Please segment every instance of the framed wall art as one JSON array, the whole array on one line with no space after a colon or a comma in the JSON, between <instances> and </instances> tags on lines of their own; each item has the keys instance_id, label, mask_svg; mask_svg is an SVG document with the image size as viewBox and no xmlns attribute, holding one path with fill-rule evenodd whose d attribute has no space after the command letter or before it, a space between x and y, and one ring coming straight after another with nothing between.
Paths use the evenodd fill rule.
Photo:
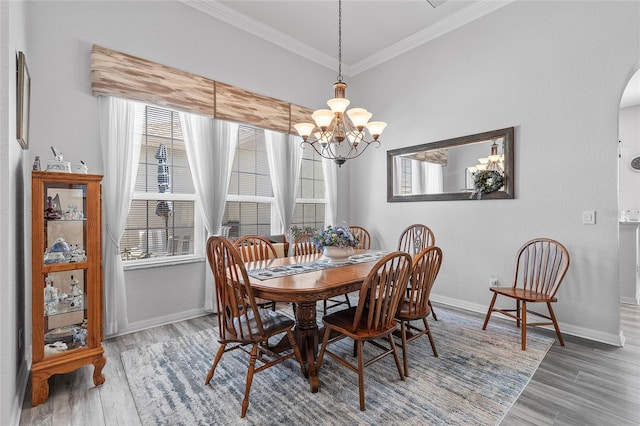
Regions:
<instances>
[{"instance_id":1,"label":"framed wall art","mask_svg":"<svg viewBox=\"0 0 640 426\"><path fill-rule=\"evenodd\" d=\"M16 129L16 138L23 149L28 149L29 145L30 93L30 76L26 62L26 58L23 52L18 52L17 65L17 94Z\"/></svg>"}]
</instances>

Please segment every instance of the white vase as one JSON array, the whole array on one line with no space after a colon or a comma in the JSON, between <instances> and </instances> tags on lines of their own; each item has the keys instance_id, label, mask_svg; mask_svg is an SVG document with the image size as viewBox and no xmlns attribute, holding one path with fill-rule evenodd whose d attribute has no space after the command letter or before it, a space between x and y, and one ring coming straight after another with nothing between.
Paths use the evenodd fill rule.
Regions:
<instances>
[{"instance_id":1,"label":"white vase","mask_svg":"<svg viewBox=\"0 0 640 426\"><path fill-rule=\"evenodd\" d=\"M328 246L323 247L323 255L329 259L329 263L339 264L342 263L349 263L349 257L353 255L354 251L352 247L344 247Z\"/></svg>"}]
</instances>

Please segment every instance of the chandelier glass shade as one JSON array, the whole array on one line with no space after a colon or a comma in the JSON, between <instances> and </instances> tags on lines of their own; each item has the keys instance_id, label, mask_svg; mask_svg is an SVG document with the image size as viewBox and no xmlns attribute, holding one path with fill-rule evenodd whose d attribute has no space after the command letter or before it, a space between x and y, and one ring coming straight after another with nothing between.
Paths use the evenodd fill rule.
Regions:
<instances>
[{"instance_id":1,"label":"chandelier glass shade","mask_svg":"<svg viewBox=\"0 0 640 426\"><path fill-rule=\"evenodd\" d=\"M370 144L375 143L380 146L379 138L387 123L380 121L369 121L373 115L364 108L355 108L347 109L350 104L349 100L345 97L347 84L342 81L341 66L341 27L342 15L341 0L339 0L339 21L338 25L339 33L339 69L337 81L334 85L334 98L327 100L328 109L317 109L312 115L313 123L308 122L295 124L294 127L303 140L302 145L309 144L320 156L333 160L340 166L350 159L356 158L364 152Z\"/></svg>"},{"instance_id":2,"label":"chandelier glass shade","mask_svg":"<svg viewBox=\"0 0 640 426\"><path fill-rule=\"evenodd\" d=\"M491 153L489 156L477 159L479 163L474 166L468 167L469 172L474 173L477 171L488 170L492 170L504 173L504 154L498 154L498 146L495 140L491 146Z\"/></svg>"}]
</instances>

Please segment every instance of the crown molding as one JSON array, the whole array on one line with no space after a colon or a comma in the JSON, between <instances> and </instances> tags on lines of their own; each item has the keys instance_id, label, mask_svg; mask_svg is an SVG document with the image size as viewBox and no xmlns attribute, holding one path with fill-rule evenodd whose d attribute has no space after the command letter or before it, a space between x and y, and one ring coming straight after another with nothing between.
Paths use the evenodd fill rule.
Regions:
<instances>
[{"instance_id":1,"label":"crown molding","mask_svg":"<svg viewBox=\"0 0 640 426\"><path fill-rule=\"evenodd\" d=\"M479 1L439 22L389 46L370 56L356 63L349 66L350 75L355 75L381 64L437 38L501 8L511 3L516 0L501 0L497 1Z\"/></svg>"},{"instance_id":2,"label":"crown molding","mask_svg":"<svg viewBox=\"0 0 640 426\"><path fill-rule=\"evenodd\" d=\"M511 3L516 0L488 0L475 3L443 20L381 50L365 59L354 64L343 64L343 74L347 76L353 76L390 60L417 47L499 9ZM279 31L224 5L216 0L179 0L184 4L274 44L329 69L334 70L336 59Z\"/></svg>"},{"instance_id":3,"label":"crown molding","mask_svg":"<svg viewBox=\"0 0 640 426\"><path fill-rule=\"evenodd\" d=\"M207 14L224 22L272 43L316 63L331 69L335 68L336 62L335 58L320 51L285 34L259 21L240 13L235 10L224 5L216 0L179 0L184 4Z\"/></svg>"}]
</instances>

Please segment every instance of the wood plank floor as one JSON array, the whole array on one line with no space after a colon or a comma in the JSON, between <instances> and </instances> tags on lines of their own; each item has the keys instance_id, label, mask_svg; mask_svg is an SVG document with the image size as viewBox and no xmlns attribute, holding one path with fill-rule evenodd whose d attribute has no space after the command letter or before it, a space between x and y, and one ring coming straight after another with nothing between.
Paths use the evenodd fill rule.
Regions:
<instances>
[{"instance_id":1,"label":"wood plank floor","mask_svg":"<svg viewBox=\"0 0 640 426\"><path fill-rule=\"evenodd\" d=\"M565 335L565 347L554 344L530 382L502 422L501 425L640 425L640 306L621 305L621 322L626 341L624 349ZM36 407L31 407L30 391L28 387L21 417L20 425L92 425L141 425L120 359L121 352L206 329L215 326L215 317L207 316L154 328L107 340L104 344L107 360L104 372L107 381L100 387L93 386L92 377L93 368L87 365L71 373L53 376L50 380L50 395L48 401Z\"/></svg>"}]
</instances>

